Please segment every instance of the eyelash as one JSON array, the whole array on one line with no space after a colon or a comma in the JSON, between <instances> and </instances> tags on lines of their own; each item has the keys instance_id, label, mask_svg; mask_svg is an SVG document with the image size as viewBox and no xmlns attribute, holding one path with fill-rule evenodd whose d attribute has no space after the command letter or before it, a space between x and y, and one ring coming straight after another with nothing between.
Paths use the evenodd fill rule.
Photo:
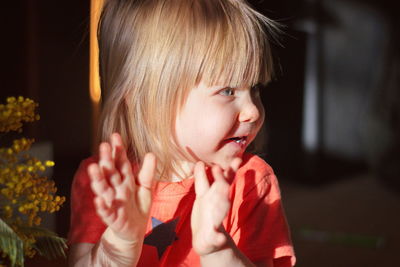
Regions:
<instances>
[{"instance_id":1,"label":"eyelash","mask_svg":"<svg viewBox=\"0 0 400 267\"><path fill-rule=\"evenodd\" d=\"M258 96L260 93L260 89L261 85L259 84L256 85L251 88L251 90L253 95Z\"/></svg>"},{"instance_id":2,"label":"eyelash","mask_svg":"<svg viewBox=\"0 0 400 267\"><path fill-rule=\"evenodd\" d=\"M226 88L225 88L220 91L219 92L220 95L225 96L234 96L235 92L235 89L228 87ZM227 94L224 93L227 92L229 91L229 93Z\"/></svg>"},{"instance_id":3,"label":"eyelash","mask_svg":"<svg viewBox=\"0 0 400 267\"><path fill-rule=\"evenodd\" d=\"M235 96L236 91L235 89L230 87L227 87L219 91L219 94L223 96L231 97ZM260 87L264 86L261 84L255 84L251 89L252 95L257 96L261 95L260 94Z\"/></svg>"}]
</instances>

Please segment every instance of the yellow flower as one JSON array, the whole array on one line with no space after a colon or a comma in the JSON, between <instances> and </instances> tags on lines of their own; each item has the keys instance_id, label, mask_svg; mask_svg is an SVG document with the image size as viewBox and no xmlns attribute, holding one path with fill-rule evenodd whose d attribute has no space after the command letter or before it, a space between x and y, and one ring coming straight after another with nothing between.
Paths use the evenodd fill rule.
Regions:
<instances>
[{"instance_id":1,"label":"yellow flower","mask_svg":"<svg viewBox=\"0 0 400 267\"><path fill-rule=\"evenodd\" d=\"M56 164L52 161L47 160L46 162L45 160L45 165L48 167L52 167Z\"/></svg>"},{"instance_id":2,"label":"yellow flower","mask_svg":"<svg viewBox=\"0 0 400 267\"><path fill-rule=\"evenodd\" d=\"M33 157L28 153L35 139L20 138L13 141L10 147L6 147L0 148L0 197L2 201L0 208L0 214L23 241L24 250L25 256L32 257L35 253L33 246L36 241L34 236L25 234L19 231L20 227L28 227L40 225L41 221L40 212L53 212L58 211L67 198L56 195L57 189L54 182L41 175L46 169L55 166L54 162L49 160L43 161ZM32 122L40 119L40 116L34 112L38 105L33 100L20 96L18 97L8 97L5 104L0 104L0 133L6 133L10 131L14 131L21 132L23 123L28 122Z\"/></svg>"},{"instance_id":3,"label":"yellow flower","mask_svg":"<svg viewBox=\"0 0 400 267\"><path fill-rule=\"evenodd\" d=\"M0 104L0 132L21 131L22 123L25 122L32 122L40 118L35 114L35 110L38 105L33 100L19 96L17 100L15 97L10 97L6 99L6 104Z\"/></svg>"}]
</instances>

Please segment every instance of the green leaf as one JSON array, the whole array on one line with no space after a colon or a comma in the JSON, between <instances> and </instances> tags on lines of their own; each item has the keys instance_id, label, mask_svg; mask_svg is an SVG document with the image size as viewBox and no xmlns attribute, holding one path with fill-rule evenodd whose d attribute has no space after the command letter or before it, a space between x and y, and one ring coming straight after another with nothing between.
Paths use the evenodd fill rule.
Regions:
<instances>
[{"instance_id":1,"label":"green leaf","mask_svg":"<svg viewBox=\"0 0 400 267\"><path fill-rule=\"evenodd\" d=\"M57 234L47 229L39 227L25 227L20 229L24 233L33 236L36 240L35 244L33 244L33 248L42 256L50 260L60 257L66 258L65 250L67 249L66 241L63 237L58 237Z\"/></svg>"},{"instance_id":2,"label":"green leaf","mask_svg":"<svg viewBox=\"0 0 400 267\"><path fill-rule=\"evenodd\" d=\"M24 262L24 258L23 241L19 237L7 223L0 218L0 250L8 256L11 262L11 266L23 266Z\"/></svg>"}]
</instances>

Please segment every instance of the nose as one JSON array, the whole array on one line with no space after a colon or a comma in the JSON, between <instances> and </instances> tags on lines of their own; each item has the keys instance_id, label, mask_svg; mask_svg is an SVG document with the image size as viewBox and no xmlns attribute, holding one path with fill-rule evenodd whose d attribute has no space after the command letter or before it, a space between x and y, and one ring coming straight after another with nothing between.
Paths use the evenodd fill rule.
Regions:
<instances>
[{"instance_id":1,"label":"nose","mask_svg":"<svg viewBox=\"0 0 400 267\"><path fill-rule=\"evenodd\" d=\"M242 106L239 115L239 121L242 122L254 122L258 120L261 117L263 110L262 106L256 104L251 98L252 97L248 97L242 104Z\"/></svg>"}]
</instances>

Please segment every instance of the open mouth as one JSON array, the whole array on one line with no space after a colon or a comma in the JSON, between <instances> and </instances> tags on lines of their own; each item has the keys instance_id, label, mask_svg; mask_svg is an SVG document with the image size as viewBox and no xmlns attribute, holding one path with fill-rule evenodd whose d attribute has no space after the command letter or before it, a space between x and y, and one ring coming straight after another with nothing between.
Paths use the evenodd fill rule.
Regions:
<instances>
[{"instance_id":1,"label":"open mouth","mask_svg":"<svg viewBox=\"0 0 400 267\"><path fill-rule=\"evenodd\" d=\"M230 138L227 140L232 141L238 144L242 144L242 145L246 144L247 136L243 136L239 137L236 137Z\"/></svg>"}]
</instances>

